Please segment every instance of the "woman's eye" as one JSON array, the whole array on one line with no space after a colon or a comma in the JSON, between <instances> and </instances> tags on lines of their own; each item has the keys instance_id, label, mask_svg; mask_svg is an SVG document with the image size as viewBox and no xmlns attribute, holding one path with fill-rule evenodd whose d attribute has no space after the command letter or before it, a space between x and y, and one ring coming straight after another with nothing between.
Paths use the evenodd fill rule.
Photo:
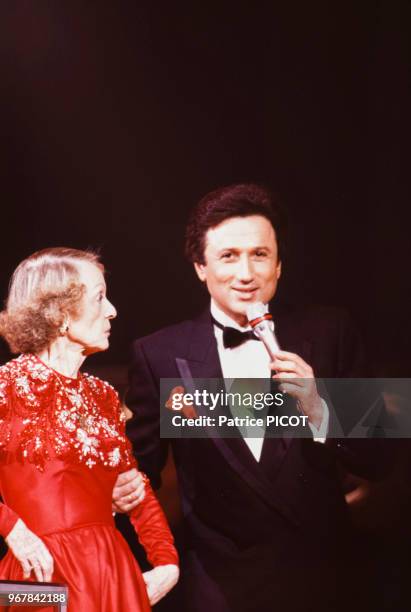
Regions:
<instances>
[{"instance_id":1,"label":"woman's eye","mask_svg":"<svg viewBox=\"0 0 411 612\"><path fill-rule=\"evenodd\" d=\"M267 253L264 251L258 251L255 253L258 258L263 258L267 256Z\"/></svg>"},{"instance_id":2,"label":"woman's eye","mask_svg":"<svg viewBox=\"0 0 411 612\"><path fill-rule=\"evenodd\" d=\"M232 258L232 253L228 252L227 253L223 253L221 257L223 259L227 260Z\"/></svg>"},{"instance_id":3,"label":"woman's eye","mask_svg":"<svg viewBox=\"0 0 411 612\"><path fill-rule=\"evenodd\" d=\"M98 301L101 302L102 302L104 298L104 294L102 293L101 292L98 296Z\"/></svg>"}]
</instances>

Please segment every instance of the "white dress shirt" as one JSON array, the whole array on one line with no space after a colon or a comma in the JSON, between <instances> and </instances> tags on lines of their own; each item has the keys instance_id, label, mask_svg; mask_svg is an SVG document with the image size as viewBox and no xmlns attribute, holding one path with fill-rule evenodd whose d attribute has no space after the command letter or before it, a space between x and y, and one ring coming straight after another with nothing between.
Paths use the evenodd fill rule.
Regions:
<instances>
[{"instance_id":1,"label":"white dress shirt","mask_svg":"<svg viewBox=\"0 0 411 612\"><path fill-rule=\"evenodd\" d=\"M226 380L226 386L231 384L230 379L243 378L265 378L269 380L272 375L270 367L270 357L262 341L247 340L239 346L232 348L225 348L223 342L223 330L214 324L214 333L216 338L219 357L223 375ZM251 326L242 327L227 315L211 299L211 313L214 319L222 325L232 327L242 332L251 330ZM312 423L308 423L316 442L325 442L328 427L329 413L326 402L322 400L324 410L322 422L318 430ZM261 457L264 436L262 432L261 437L250 437L244 434L244 440L257 462Z\"/></svg>"}]
</instances>

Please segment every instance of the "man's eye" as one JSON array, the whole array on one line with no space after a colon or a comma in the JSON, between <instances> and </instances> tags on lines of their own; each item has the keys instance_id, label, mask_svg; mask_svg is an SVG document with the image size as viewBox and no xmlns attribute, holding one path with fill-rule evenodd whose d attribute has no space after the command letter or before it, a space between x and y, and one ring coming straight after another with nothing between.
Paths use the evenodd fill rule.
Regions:
<instances>
[{"instance_id":1,"label":"man's eye","mask_svg":"<svg viewBox=\"0 0 411 612\"><path fill-rule=\"evenodd\" d=\"M99 302L102 302L104 298L105 297L103 293L101 293L97 296L99 297L97 298Z\"/></svg>"}]
</instances>

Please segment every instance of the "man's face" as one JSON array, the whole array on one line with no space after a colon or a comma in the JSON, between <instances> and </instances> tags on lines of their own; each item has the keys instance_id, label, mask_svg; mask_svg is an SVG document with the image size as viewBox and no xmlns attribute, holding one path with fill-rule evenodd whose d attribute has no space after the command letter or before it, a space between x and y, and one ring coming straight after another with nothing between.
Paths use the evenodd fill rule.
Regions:
<instances>
[{"instance_id":1,"label":"man's face","mask_svg":"<svg viewBox=\"0 0 411 612\"><path fill-rule=\"evenodd\" d=\"M269 220L259 214L246 217L231 217L206 233L205 264L194 263L199 279L206 283L209 293L221 310L242 325L247 324L246 309L251 302L262 302L267 303L274 296L281 271L281 263L278 259L278 250L275 232Z\"/></svg>"}]
</instances>

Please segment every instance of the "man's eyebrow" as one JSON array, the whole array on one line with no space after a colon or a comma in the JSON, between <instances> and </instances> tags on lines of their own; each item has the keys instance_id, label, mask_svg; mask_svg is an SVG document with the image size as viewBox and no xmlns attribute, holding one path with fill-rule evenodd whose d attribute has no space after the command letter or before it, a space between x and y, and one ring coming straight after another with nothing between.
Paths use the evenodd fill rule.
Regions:
<instances>
[{"instance_id":1,"label":"man's eyebrow","mask_svg":"<svg viewBox=\"0 0 411 612\"><path fill-rule=\"evenodd\" d=\"M259 250L263 250L270 251L270 253L272 249L267 245L263 245L259 246L253 246L249 248L245 249L241 247L235 246L229 246L223 247L216 252L219 254L228 251L232 252L237 253L243 250L246 250L252 252Z\"/></svg>"},{"instance_id":2,"label":"man's eyebrow","mask_svg":"<svg viewBox=\"0 0 411 612\"><path fill-rule=\"evenodd\" d=\"M217 252L217 254L220 254L229 251L231 252L238 253L241 249L237 247L231 246L221 247Z\"/></svg>"}]
</instances>

